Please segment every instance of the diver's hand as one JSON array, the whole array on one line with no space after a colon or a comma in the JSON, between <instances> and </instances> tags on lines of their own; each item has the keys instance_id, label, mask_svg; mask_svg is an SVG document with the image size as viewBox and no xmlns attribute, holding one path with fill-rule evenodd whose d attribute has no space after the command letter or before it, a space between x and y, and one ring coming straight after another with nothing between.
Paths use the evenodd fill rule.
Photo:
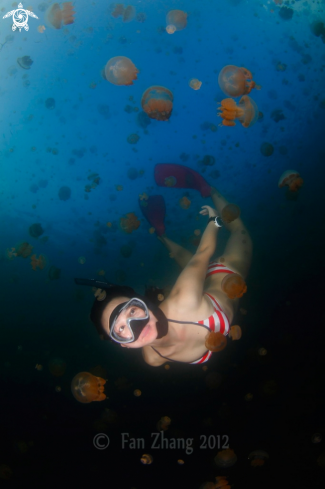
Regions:
<instances>
[{"instance_id":1,"label":"diver's hand","mask_svg":"<svg viewBox=\"0 0 325 489\"><path fill-rule=\"evenodd\" d=\"M209 215L209 217L212 217L217 216L217 211L211 207L206 205L205 205L201 207L203 208L202 209L199 213L202 215Z\"/></svg>"}]
</instances>

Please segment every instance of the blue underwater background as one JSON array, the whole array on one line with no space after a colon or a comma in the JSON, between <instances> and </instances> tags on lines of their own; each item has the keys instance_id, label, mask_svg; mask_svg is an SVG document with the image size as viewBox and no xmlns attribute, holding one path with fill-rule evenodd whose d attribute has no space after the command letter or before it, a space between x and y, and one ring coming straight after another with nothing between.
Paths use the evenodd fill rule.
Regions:
<instances>
[{"instance_id":1,"label":"blue underwater background","mask_svg":"<svg viewBox=\"0 0 325 489\"><path fill-rule=\"evenodd\" d=\"M112 15L117 5L108 1L74 1L75 23L54 30L45 18L50 2L23 4L39 17L28 19L29 30L12 31L12 17L1 19L7 12L17 8L17 3L0 0L1 17L0 26L0 274L1 380L0 477L8 487L56 487L71 481L80 487L117 481L120 488L197 488L218 476L226 475L232 488L323 488L325 461L324 442L312 443L314 433L325 434L324 409L324 282L325 46L325 1L202 0L180 1L133 0L123 5L135 7L135 17L128 22ZM163 195L166 202L166 234L194 253L194 230L204 231L206 218L198 214L202 205L213 202L195 190L157 187L154 178L154 166L159 163L178 163L198 171L230 201L240 206L243 220L253 237L253 260L245 294L234 322L242 327L243 338L209 360L206 372L199 366L170 364L170 370L146 366L139 351L125 351L100 340L88 317L94 296L91 288L74 285L74 277L93 278L133 286L140 294L148 284L169 289L181 271L143 218L138 202L139 194ZM223 127L217 112L225 95L218 86L218 73L226 65L244 66L261 88L250 93L260 112L257 122L246 130L238 121L234 127ZM105 402L78 404L70 392L71 379L80 371L89 371L107 379ZM173 110L169 122L150 119L141 111L141 94L152 85L162 85L174 93ZM116 56L128 56L140 72L132 86L114 86L100 74L109 59ZM150 435L163 415L172 419L166 438L194 438L194 452L187 455L183 449L150 450ZM232 467L218 468L213 460L221 447L201 448L201 436L228 436L238 461ZM286 170L297 170L305 182L297 194L278 187L279 177ZM188 13L186 28L171 35L166 32L166 14L176 8ZM121 432L147 439L145 450L121 447ZM141 225L130 234L120 228L120 219L133 212ZM255 450L265 450L269 456L262 467L251 467L248 455ZM100 432L111 438L107 450L96 450L92 439ZM24 242L34 247L28 257L15 256ZM221 255L228 236L225 229L221 230L217 255ZM31 258L44 256L45 268L33 270ZM140 463L142 453L151 453L154 459L150 467ZM203 83L199 90L191 89L188 82L195 77ZM30 235L33 224L40 224L43 231L38 237ZM62 376L53 375L53 364L64 366ZM192 202L186 210L178 202L185 196ZM273 154L262 154L267 142ZM263 346L268 352L263 357L258 353ZM142 391L140 398L133 395L135 388Z\"/></svg>"}]
</instances>

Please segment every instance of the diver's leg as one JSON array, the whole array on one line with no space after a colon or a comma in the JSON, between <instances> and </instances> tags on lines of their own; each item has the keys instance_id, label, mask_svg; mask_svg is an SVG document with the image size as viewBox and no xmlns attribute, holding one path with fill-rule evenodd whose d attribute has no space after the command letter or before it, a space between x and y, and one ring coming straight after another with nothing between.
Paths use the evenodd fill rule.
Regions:
<instances>
[{"instance_id":1,"label":"diver's leg","mask_svg":"<svg viewBox=\"0 0 325 489\"><path fill-rule=\"evenodd\" d=\"M189 251L184 248L180 245L176 243L171 240L165 235L159 237L158 238L165 246L168 249L170 257L175 259L175 260L183 270L184 269L194 255Z\"/></svg>"},{"instance_id":2,"label":"diver's leg","mask_svg":"<svg viewBox=\"0 0 325 489\"><path fill-rule=\"evenodd\" d=\"M230 268L237 272L244 278L246 278L250 267L252 254L252 241L247 229L240 218L239 218L228 224L225 223L225 227L229 230L231 234L226 245L222 259L222 263L225 264ZM228 203L226 199L214 188L212 186L211 197L218 214L221 215L221 211Z\"/></svg>"}]
</instances>

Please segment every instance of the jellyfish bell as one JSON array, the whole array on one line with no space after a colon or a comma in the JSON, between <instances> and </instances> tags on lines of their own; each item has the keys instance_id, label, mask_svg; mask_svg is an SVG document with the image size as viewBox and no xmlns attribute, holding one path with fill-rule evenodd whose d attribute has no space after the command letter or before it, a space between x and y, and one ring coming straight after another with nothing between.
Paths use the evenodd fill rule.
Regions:
<instances>
[{"instance_id":1,"label":"jellyfish bell","mask_svg":"<svg viewBox=\"0 0 325 489\"><path fill-rule=\"evenodd\" d=\"M66 368L66 362L61 358L57 357L50 360L48 366L50 371L53 376L58 377L62 376L65 372Z\"/></svg>"},{"instance_id":2,"label":"jellyfish bell","mask_svg":"<svg viewBox=\"0 0 325 489\"><path fill-rule=\"evenodd\" d=\"M246 128L250 127L255 124L258 118L259 114L258 108L255 102L248 96L244 95L237 104L233 99L228 98L221 101L221 106L217 115L223 118L222 125L227 126L236 126L235 120L238 119L241 124Z\"/></svg>"},{"instance_id":3,"label":"jellyfish bell","mask_svg":"<svg viewBox=\"0 0 325 489\"><path fill-rule=\"evenodd\" d=\"M205 346L209 351L216 352L222 351L226 346L227 344L227 340L225 336L219 332L211 332L207 334L205 341Z\"/></svg>"},{"instance_id":4,"label":"jellyfish bell","mask_svg":"<svg viewBox=\"0 0 325 489\"><path fill-rule=\"evenodd\" d=\"M50 5L45 14L45 20L47 25L52 28L58 30L64 25L68 25L74 23L74 17L75 13L73 9L74 8L72 2L64 2L61 9L60 4L56 3Z\"/></svg>"},{"instance_id":5,"label":"jellyfish bell","mask_svg":"<svg viewBox=\"0 0 325 489\"><path fill-rule=\"evenodd\" d=\"M285 186L289 187L290 191L295 192L297 192L303 184L303 180L298 172L294 170L286 170L281 176L278 183L278 187L281 188Z\"/></svg>"},{"instance_id":6,"label":"jellyfish bell","mask_svg":"<svg viewBox=\"0 0 325 489\"><path fill-rule=\"evenodd\" d=\"M169 119L171 115L173 107L173 95L171 91L166 88L162 86L151 86L143 93L141 101L141 105L143 110L150 118L155 119L161 121L165 121Z\"/></svg>"},{"instance_id":7,"label":"jellyfish bell","mask_svg":"<svg viewBox=\"0 0 325 489\"><path fill-rule=\"evenodd\" d=\"M189 86L194 90L199 90L202 84L202 82L195 78L192 78L189 82Z\"/></svg>"},{"instance_id":8,"label":"jellyfish bell","mask_svg":"<svg viewBox=\"0 0 325 489\"><path fill-rule=\"evenodd\" d=\"M33 63L32 58L31 60L30 56L25 56L17 58L17 62L21 68L26 69L24 70L29 70L31 66Z\"/></svg>"},{"instance_id":9,"label":"jellyfish bell","mask_svg":"<svg viewBox=\"0 0 325 489\"><path fill-rule=\"evenodd\" d=\"M259 88L252 79L252 75L250 71L243 67L239 67L232 65L227 65L220 71L218 79L218 83L222 91L227 95L231 97L237 97L243 95L249 94L253 88Z\"/></svg>"},{"instance_id":10,"label":"jellyfish bell","mask_svg":"<svg viewBox=\"0 0 325 489\"><path fill-rule=\"evenodd\" d=\"M248 458L252 467L262 466L264 465L266 460L269 459L269 455L265 451L261 450L255 450L249 454Z\"/></svg>"},{"instance_id":11,"label":"jellyfish bell","mask_svg":"<svg viewBox=\"0 0 325 489\"><path fill-rule=\"evenodd\" d=\"M240 326L236 325L230 327L229 337L234 341L239 340L242 336L242 331Z\"/></svg>"},{"instance_id":12,"label":"jellyfish bell","mask_svg":"<svg viewBox=\"0 0 325 489\"><path fill-rule=\"evenodd\" d=\"M173 26L175 29L175 31L179 31L184 29L187 25L187 13L181 10L172 10L167 13L166 20L167 27L169 27Z\"/></svg>"},{"instance_id":13,"label":"jellyfish bell","mask_svg":"<svg viewBox=\"0 0 325 489\"><path fill-rule=\"evenodd\" d=\"M221 288L223 292L227 295L229 299L236 299L242 297L247 290L247 286L243 278L239 274L234 273L230 274L227 274L223 279L221 283Z\"/></svg>"},{"instance_id":14,"label":"jellyfish bell","mask_svg":"<svg viewBox=\"0 0 325 489\"><path fill-rule=\"evenodd\" d=\"M228 224L239 218L241 211L239 207L235 204L228 204L222 209L221 213L221 217L224 222Z\"/></svg>"},{"instance_id":15,"label":"jellyfish bell","mask_svg":"<svg viewBox=\"0 0 325 489\"><path fill-rule=\"evenodd\" d=\"M76 400L82 403L89 403L95 401L102 401L106 399L106 396L104 392L104 386L107 381L99 377L93 375L88 372L80 372L72 379L71 386L71 391Z\"/></svg>"},{"instance_id":16,"label":"jellyfish bell","mask_svg":"<svg viewBox=\"0 0 325 489\"><path fill-rule=\"evenodd\" d=\"M107 63L105 67L105 76L106 80L115 85L120 86L125 85L123 86L133 85L133 81L137 79L137 75L139 71L130 59L126 57L122 56L118 56L110 59Z\"/></svg>"},{"instance_id":17,"label":"jellyfish bell","mask_svg":"<svg viewBox=\"0 0 325 489\"><path fill-rule=\"evenodd\" d=\"M146 465L150 465L153 461L153 459L152 455L148 454L143 454L140 460L142 464Z\"/></svg>"},{"instance_id":18,"label":"jellyfish bell","mask_svg":"<svg viewBox=\"0 0 325 489\"><path fill-rule=\"evenodd\" d=\"M224 449L226 450L219 451L217 455L214 459L215 464L219 467L221 468L225 468L230 467L236 463L237 461L237 457L235 453L232 449Z\"/></svg>"}]
</instances>

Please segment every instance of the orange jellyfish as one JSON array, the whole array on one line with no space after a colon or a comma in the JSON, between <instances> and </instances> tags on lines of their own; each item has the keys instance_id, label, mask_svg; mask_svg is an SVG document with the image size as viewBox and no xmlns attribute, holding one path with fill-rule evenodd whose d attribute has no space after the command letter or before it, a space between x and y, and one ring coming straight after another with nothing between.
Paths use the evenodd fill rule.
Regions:
<instances>
[{"instance_id":1,"label":"orange jellyfish","mask_svg":"<svg viewBox=\"0 0 325 489\"><path fill-rule=\"evenodd\" d=\"M257 121L259 114L258 108L255 102L248 96L244 95L240 100L237 105L233 99L228 98L221 101L221 106L217 115L223 118L222 124L226 126L232 126L236 125L234 121L238 119L242 125L246 128L250 127Z\"/></svg>"},{"instance_id":2,"label":"orange jellyfish","mask_svg":"<svg viewBox=\"0 0 325 489\"><path fill-rule=\"evenodd\" d=\"M278 187L281 188L285 186L289 187L290 191L295 192L297 192L303 184L303 180L298 172L294 170L286 170L281 176L279 180Z\"/></svg>"},{"instance_id":3,"label":"orange jellyfish","mask_svg":"<svg viewBox=\"0 0 325 489\"><path fill-rule=\"evenodd\" d=\"M252 79L252 75L250 71L243 67L239 67L232 65L228 65L223 68L219 74L218 81L219 86L224 93L232 97L236 97L249 94L253 88L259 88Z\"/></svg>"},{"instance_id":4,"label":"orange jellyfish","mask_svg":"<svg viewBox=\"0 0 325 489\"><path fill-rule=\"evenodd\" d=\"M139 71L130 59L126 57L122 56L118 56L110 59L107 63L105 67L105 76L106 80L115 85L121 86L122 85L128 86L129 85L133 85L133 80L137 80L137 75Z\"/></svg>"},{"instance_id":5,"label":"orange jellyfish","mask_svg":"<svg viewBox=\"0 0 325 489\"><path fill-rule=\"evenodd\" d=\"M16 247L16 250L17 256L22 256L20 257L26 258L32 254L33 246L26 242L24 242L22 243Z\"/></svg>"},{"instance_id":6,"label":"orange jellyfish","mask_svg":"<svg viewBox=\"0 0 325 489\"><path fill-rule=\"evenodd\" d=\"M89 403L95 401L102 401L106 399L106 396L104 392L104 385L106 384L106 380L95 376L87 372L79 372L72 380L71 385L71 389L72 393L76 400L82 403Z\"/></svg>"},{"instance_id":7,"label":"orange jellyfish","mask_svg":"<svg viewBox=\"0 0 325 489\"><path fill-rule=\"evenodd\" d=\"M111 14L114 18L118 18L119 16L123 16L124 12L124 8L123 4L116 4L114 9Z\"/></svg>"},{"instance_id":8,"label":"orange jellyfish","mask_svg":"<svg viewBox=\"0 0 325 489\"><path fill-rule=\"evenodd\" d=\"M191 201L185 196L181 198L179 202L181 208L185 210L189 208L191 204Z\"/></svg>"},{"instance_id":9,"label":"orange jellyfish","mask_svg":"<svg viewBox=\"0 0 325 489\"><path fill-rule=\"evenodd\" d=\"M38 259L36 256L36 254L35 254L31 256L31 266L34 271L38 268L41 270L45 268L46 264L45 258L43 255L39 255Z\"/></svg>"},{"instance_id":10,"label":"orange jellyfish","mask_svg":"<svg viewBox=\"0 0 325 489\"><path fill-rule=\"evenodd\" d=\"M231 486L230 486L226 476L217 476L215 480L215 484L214 489L230 489Z\"/></svg>"},{"instance_id":11,"label":"orange jellyfish","mask_svg":"<svg viewBox=\"0 0 325 489\"><path fill-rule=\"evenodd\" d=\"M237 459L237 457L235 453L232 449L224 449L226 450L219 451L217 455L214 459L215 463L218 467L222 467L225 468L230 467L236 463Z\"/></svg>"},{"instance_id":12,"label":"orange jellyfish","mask_svg":"<svg viewBox=\"0 0 325 489\"><path fill-rule=\"evenodd\" d=\"M167 26L174 26L176 31L179 31L184 29L187 25L187 13L181 10L173 10L169 11L166 17L166 22Z\"/></svg>"},{"instance_id":13,"label":"orange jellyfish","mask_svg":"<svg viewBox=\"0 0 325 489\"><path fill-rule=\"evenodd\" d=\"M226 223L230 223L239 218L241 211L239 207L237 205L233 204L228 204L223 208L221 212L221 216L222 220Z\"/></svg>"},{"instance_id":14,"label":"orange jellyfish","mask_svg":"<svg viewBox=\"0 0 325 489\"><path fill-rule=\"evenodd\" d=\"M202 84L202 82L195 78L194 78L189 81L189 86L194 90L199 90Z\"/></svg>"},{"instance_id":15,"label":"orange jellyfish","mask_svg":"<svg viewBox=\"0 0 325 489\"><path fill-rule=\"evenodd\" d=\"M133 232L134 230L138 229L141 223L140 222L137 217L134 213L128 213L125 217L121 217L120 220L120 227L124 232L129 234Z\"/></svg>"},{"instance_id":16,"label":"orange jellyfish","mask_svg":"<svg viewBox=\"0 0 325 489\"><path fill-rule=\"evenodd\" d=\"M64 375L66 368L66 362L61 358L58 357L51 359L48 364L49 369L52 375L56 377L60 377L60 376Z\"/></svg>"},{"instance_id":17,"label":"orange jellyfish","mask_svg":"<svg viewBox=\"0 0 325 489\"><path fill-rule=\"evenodd\" d=\"M141 105L143 110L150 118L162 121L165 121L169 119L171 115L173 107L173 95L171 91L164 87L160 86L150 86L144 93L141 100Z\"/></svg>"},{"instance_id":18,"label":"orange jellyfish","mask_svg":"<svg viewBox=\"0 0 325 489\"><path fill-rule=\"evenodd\" d=\"M153 459L152 455L148 454L143 454L140 460L142 464L146 465L150 465L153 461Z\"/></svg>"},{"instance_id":19,"label":"orange jellyfish","mask_svg":"<svg viewBox=\"0 0 325 489\"><path fill-rule=\"evenodd\" d=\"M242 331L240 326L236 325L230 327L229 337L233 340L238 340L240 339L242 335Z\"/></svg>"},{"instance_id":20,"label":"orange jellyfish","mask_svg":"<svg viewBox=\"0 0 325 489\"><path fill-rule=\"evenodd\" d=\"M221 283L221 287L223 292L231 299L236 299L242 297L244 293L248 290L245 282L242 277L238 274L233 273L231 274L227 274L223 279Z\"/></svg>"},{"instance_id":21,"label":"orange jellyfish","mask_svg":"<svg viewBox=\"0 0 325 489\"><path fill-rule=\"evenodd\" d=\"M62 25L68 25L74 23L74 17L75 13L73 9L74 8L72 2L64 2L62 5L62 10L58 3L55 3L48 8L45 15L47 25L56 29L60 29Z\"/></svg>"},{"instance_id":22,"label":"orange jellyfish","mask_svg":"<svg viewBox=\"0 0 325 489\"><path fill-rule=\"evenodd\" d=\"M210 332L206 337L205 342L205 346L209 351L216 352L222 351L226 346L227 344L227 340L225 336L219 332Z\"/></svg>"},{"instance_id":23,"label":"orange jellyfish","mask_svg":"<svg viewBox=\"0 0 325 489\"><path fill-rule=\"evenodd\" d=\"M171 419L169 417L165 416L166 417L162 417L157 424L157 430L160 431L166 431L168 429L171 422Z\"/></svg>"},{"instance_id":24,"label":"orange jellyfish","mask_svg":"<svg viewBox=\"0 0 325 489\"><path fill-rule=\"evenodd\" d=\"M269 459L269 455L265 451L261 450L254 450L256 451L250 453L248 457L249 460L252 467L262 466L264 465L266 460Z\"/></svg>"}]
</instances>

